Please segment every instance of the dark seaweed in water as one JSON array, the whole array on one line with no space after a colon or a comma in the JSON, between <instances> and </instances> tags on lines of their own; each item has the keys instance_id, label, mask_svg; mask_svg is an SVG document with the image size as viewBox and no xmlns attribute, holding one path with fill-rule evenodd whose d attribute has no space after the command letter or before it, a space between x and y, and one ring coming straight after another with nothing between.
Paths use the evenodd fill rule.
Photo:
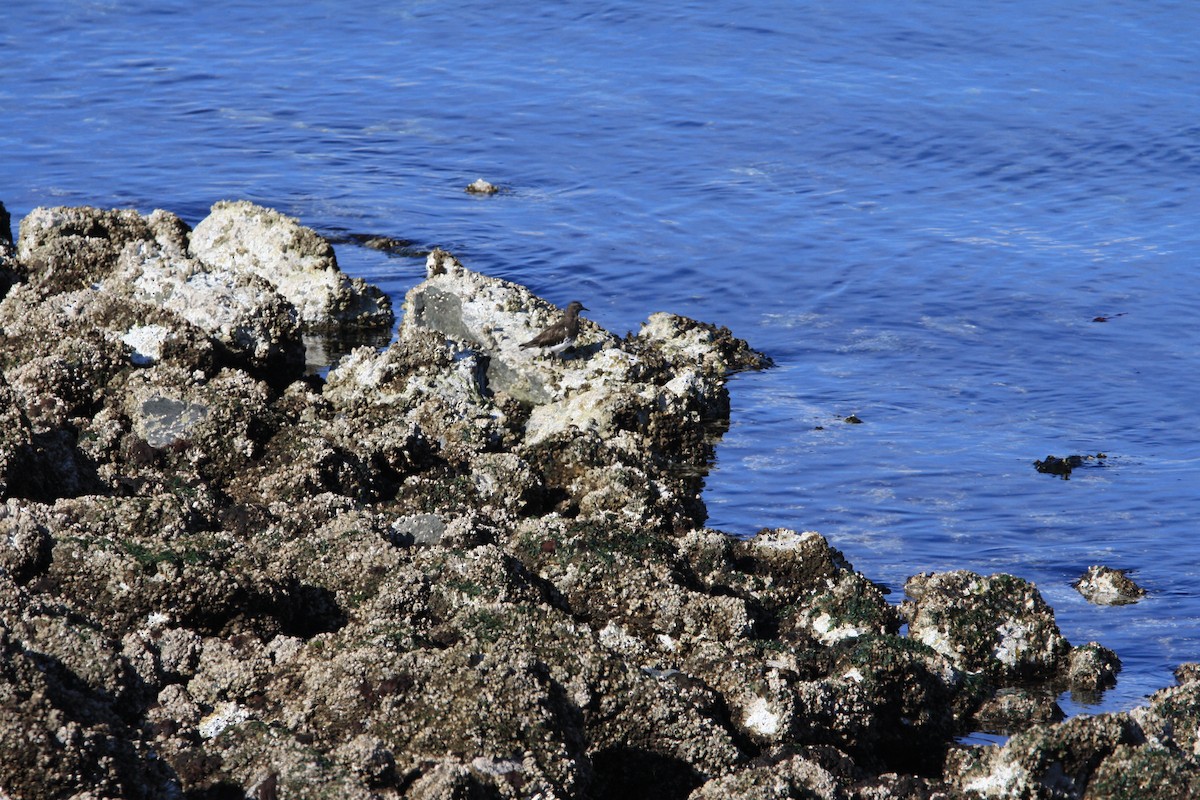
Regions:
<instances>
[{"instance_id":1,"label":"dark seaweed in water","mask_svg":"<svg viewBox=\"0 0 1200 800\"><path fill-rule=\"evenodd\" d=\"M1083 466L1085 462L1092 461L1102 462L1107 456L1103 453L1098 453L1094 455L1070 455L1062 458L1048 454L1044 460L1037 460L1033 462L1036 470L1040 473L1058 475L1062 476L1064 480L1068 480L1073 469Z\"/></svg>"}]
</instances>

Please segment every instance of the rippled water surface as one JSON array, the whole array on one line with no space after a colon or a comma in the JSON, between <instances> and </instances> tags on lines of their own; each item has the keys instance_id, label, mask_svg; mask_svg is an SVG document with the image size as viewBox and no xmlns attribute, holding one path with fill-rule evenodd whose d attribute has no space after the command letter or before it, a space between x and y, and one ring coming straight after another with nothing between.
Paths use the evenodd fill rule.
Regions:
<instances>
[{"instance_id":1,"label":"rippled water surface","mask_svg":"<svg viewBox=\"0 0 1200 800\"><path fill-rule=\"evenodd\" d=\"M1175 664L1200 658L1200 434L1198 430L1200 149L1200 6L1171 2L1015 2L968 9L952 2L878 3L709 2L655 9L644 3L308 2L278 9L243 0L17 3L8 4L0 31L0 198L17 220L38 204L172 209L194 225L216 199L247 198L288 212L332 238L364 232L450 248L473 269L522 282L555 302L584 299L592 318L620 334L662 309L726 325L775 357L777 369L739 376L733 384L734 419L706 488L712 525L740 535L775 525L822 531L862 571L897 590L911 573L954 568L1010 572L1037 582L1071 642L1102 641L1125 661L1119 686L1086 712L1126 708L1170 681ZM1091 563L1130 569L1151 596L1134 607L1088 606L1069 585ZM422 276L423 261L339 244L341 265L399 297ZM1037 457L1104 452L1108 458L1063 480L1034 472ZM509 190L490 199L467 196L461 188L481 175Z\"/></svg>"}]
</instances>

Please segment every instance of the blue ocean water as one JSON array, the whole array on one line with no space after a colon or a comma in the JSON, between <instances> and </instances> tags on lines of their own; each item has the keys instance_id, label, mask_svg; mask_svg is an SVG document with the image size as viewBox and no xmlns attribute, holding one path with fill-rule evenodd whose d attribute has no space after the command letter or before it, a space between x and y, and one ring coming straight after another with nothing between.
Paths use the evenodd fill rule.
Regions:
<instances>
[{"instance_id":1,"label":"blue ocean water","mask_svg":"<svg viewBox=\"0 0 1200 800\"><path fill-rule=\"evenodd\" d=\"M735 378L732 422L705 490L713 526L742 536L767 525L819 530L898 600L906 577L925 570L1005 571L1036 581L1072 643L1100 640L1123 658L1121 682L1096 705L1066 704L1071 712L1123 709L1170 682L1175 665L1200 658L1200 426L1196 426L1200 296L1200 196L1200 6L1163 0L1043 3L857 2L559 3L320 1L269 7L246 0L67 0L53 5L20 0L7 4L0 36L0 198L17 220L39 204L170 209L195 225L217 199L250 199L294 215L331 238L364 232L449 248L473 269L522 282L555 302L584 299L593 319L620 334L662 309L726 325L777 360L777 369ZM423 260L339 244L341 266L399 297L423 276ZM1087 605L1069 584L1094 562L1128 570L1151 594L1136 606L1105 608ZM1104 452L1107 458L1062 480L1033 471L1035 458ZM508 190L491 198L470 197L462 188L480 176Z\"/></svg>"}]
</instances>

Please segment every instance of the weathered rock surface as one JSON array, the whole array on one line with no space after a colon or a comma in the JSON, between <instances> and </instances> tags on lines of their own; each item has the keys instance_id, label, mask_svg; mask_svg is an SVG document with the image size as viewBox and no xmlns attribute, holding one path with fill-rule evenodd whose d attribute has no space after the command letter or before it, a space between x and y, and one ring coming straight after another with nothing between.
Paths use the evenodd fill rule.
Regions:
<instances>
[{"instance_id":1,"label":"weathered rock surface","mask_svg":"<svg viewBox=\"0 0 1200 800\"><path fill-rule=\"evenodd\" d=\"M1200 728L1200 684L1192 682L1157 692L1147 706L1125 713L1078 717L1056 725L1037 725L1014 736L1002 747L964 749L955 754L948 776L964 798L1081 798L1101 800L1124 800L1128 798L1163 798L1173 800L1196 797L1200 791L1200 770L1197 763L1197 732Z\"/></svg>"},{"instance_id":2,"label":"weathered rock surface","mask_svg":"<svg viewBox=\"0 0 1200 800\"><path fill-rule=\"evenodd\" d=\"M193 232L171 214L40 208L24 220L0 317L0 795L16 800L114 798L806 797L851 798L1188 796L1196 787L1197 669L1181 669L1180 682L1132 713L1053 724L1055 691L1102 691L1120 664L1100 645L1069 646L1035 587L1014 577L949 573L914 577L899 609L818 533L768 529L743 542L707 528L700 490L714 438L729 421L728 375L767 363L724 329L656 313L637 334L620 339L585 319L574 353L554 360L516 347L557 313L522 287L471 272L441 250L429 256L427 279L409 292L400 336L385 349L354 349L323 378L304 376L298 348L303 323L334 326L377 319L376 293L337 276L327 244L292 219L242 203L221 205ZM956 737L989 724L1016 734L1001 748L961 747Z\"/></svg>"},{"instance_id":3,"label":"weathered rock surface","mask_svg":"<svg viewBox=\"0 0 1200 800\"><path fill-rule=\"evenodd\" d=\"M910 578L904 589L912 600L905 607L911 636L943 654L962 670L990 675L1002 682L1051 677L1065 669L1071 647L1059 631L1052 611L1032 584L1010 575L1000 574L985 577L966 571L924 574Z\"/></svg>"},{"instance_id":4,"label":"weathered rock surface","mask_svg":"<svg viewBox=\"0 0 1200 800\"><path fill-rule=\"evenodd\" d=\"M1146 592L1126 575L1126 571L1118 570L1103 566L1091 566L1073 585L1089 602L1100 605L1122 605L1135 603L1145 596Z\"/></svg>"},{"instance_id":5,"label":"weathered rock surface","mask_svg":"<svg viewBox=\"0 0 1200 800\"><path fill-rule=\"evenodd\" d=\"M191 234L188 245L190 254L211 269L219 269L254 275L264 280L291 303L304 326L323 327L350 325L388 328L392 323L390 300L380 290L341 272L331 245L311 229L303 226L295 219L245 201L217 203Z\"/></svg>"}]
</instances>

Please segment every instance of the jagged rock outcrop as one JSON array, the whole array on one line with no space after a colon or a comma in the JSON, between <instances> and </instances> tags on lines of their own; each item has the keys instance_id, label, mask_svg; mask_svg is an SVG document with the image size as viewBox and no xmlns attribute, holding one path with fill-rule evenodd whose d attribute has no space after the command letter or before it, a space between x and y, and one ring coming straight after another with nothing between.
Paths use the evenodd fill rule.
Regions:
<instances>
[{"instance_id":1,"label":"jagged rock outcrop","mask_svg":"<svg viewBox=\"0 0 1200 800\"><path fill-rule=\"evenodd\" d=\"M724 329L660 313L622 339L585 320L574 352L557 359L519 348L556 310L521 286L474 273L440 250L429 256L426 279L409 292L397 341L351 351L323 377L304 376L300 336L305 328L376 324L384 307L377 293L337 274L328 244L293 220L247 203L221 204L194 232L171 214L40 208L27 217L7 268L16 281L0 302L0 795L20 800L66 797L602 798L623 796L905 798L1022 796L1116 798L1136 789L1178 798L1196 787L1195 668L1134 713L1048 725L1055 690L1100 691L1114 679L1117 659L1098 644L1070 647L1035 587L1012 576L918 575L899 609L818 533L774 529L741 541L706 527L700 491L713 440L729 421L728 376L768 362ZM1000 717L1016 734L1001 748L962 747L956 738ZM1014 683L1041 687L1052 699L1009 701Z\"/></svg>"}]
</instances>

